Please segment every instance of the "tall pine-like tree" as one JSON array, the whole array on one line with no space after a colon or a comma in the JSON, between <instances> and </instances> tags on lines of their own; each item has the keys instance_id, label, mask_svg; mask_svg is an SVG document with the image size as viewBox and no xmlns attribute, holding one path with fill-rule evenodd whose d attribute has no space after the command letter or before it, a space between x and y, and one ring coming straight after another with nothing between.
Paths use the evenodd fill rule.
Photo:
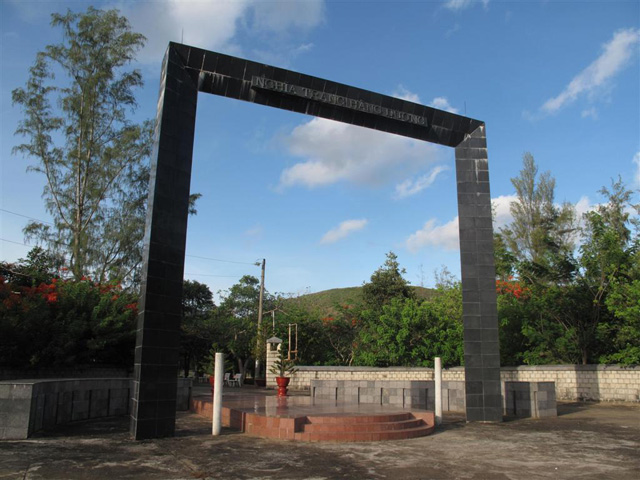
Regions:
<instances>
[{"instance_id":1,"label":"tall pine-like tree","mask_svg":"<svg viewBox=\"0 0 640 480\"><path fill-rule=\"evenodd\" d=\"M531 153L525 153L523 157L523 167L518 177L511 179L518 199L511 203L510 209L513 217L512 223L500 231L498 243L505 247L508 254L517 264L516 270L528 283L546 283L550 281L566 281L572 274L574 269L570 260L577 228L575 209L569 202L557 207L555 203L555 180L548 171L538 175L538 168ZM505 265L500 265L503 270Z\"/></svg>"},{"instance_id":2,"label":"tall pine-like tree","mask_svg":"<svg viewBox=\"0 0 640 480\"><path fill-rule=\"evenodd\" d=\"M142 35L132 32L128 21L115 10L103 11L90 7L83 13L52 14L52 26L63 29L63 43L48 46L38 54L25 87L12 91L13 103L22 107L23 115L16 132L27 140L13 149L34 160L29 169L44 175L46 179L43 195L47 208L53 219L53 226L31 221L25 229L26 236L48 244L49 248L64 254L76 280L91 274L100 282L108 279L129 280L140 262L149 171L148 162L152 141L152 124L148 121L136 125L127 117L136 107L134 91L144 84L139 71L126 69L146 40Z\"/></svg>"},{"instance_id":3,"label":"tall pine-like tree","mask_svg":"<svg viewBox=\"0 0 640 480\"><path fill-rule=\"evenodd\" d=\"M404 268L400 268L396 254L390 251L386 255L386 259L383 265L380 267L371 275L370 282L363 285L362 291L365 307L377 311L381 310L383 306L391 302L392 298L414 298L414 293L410 286L408 281L404 279L402 275L406 272Z\"/></svg>"}]
</instances>

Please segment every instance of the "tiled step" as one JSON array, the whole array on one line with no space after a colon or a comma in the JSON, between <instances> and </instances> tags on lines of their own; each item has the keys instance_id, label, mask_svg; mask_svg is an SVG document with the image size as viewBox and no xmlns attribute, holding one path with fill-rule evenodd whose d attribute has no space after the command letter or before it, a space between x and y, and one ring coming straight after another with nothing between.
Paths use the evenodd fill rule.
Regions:
<instances>
[{"instance_id":1,"label":"tiled step","mask_svg":"<svg viewBox=\"0 0 640 480\"><path fill-rule=\"evenodd\" d=\"M310 423L304 425L304 433L310 433L333 432L348 432L352 433L361 432L379 432L393 430L403 430L417 427L425 425L422 419L411 418L404 420L387 422L351 423Z\"/></svg>"},{"instance_id":2,"label":"tiled step","mask_svg":"<svg viewBox=\"0 0 640 480\"><path fill-rule=\"evenodd\" d=\"M348 424L371 423L375 423L394 422L413 419L416 418L409 411L404 413L368 415L363 415L341 416L339 415L307 416L308 423L315 424Z\"/></svg>"},{"instance_id":3,"label":"tiled step","mask_svg":"<svg viewBox=\"0 0 640 480\"><path fill-rule=\"evenodd\" d=\"M392 414L368 416L309 416L301 426L301 431L296 431L293 437L297 440L313 442L360 442L409 439L427 435L434 431L432 414L416 415L407 412Z\"/></svg>"},{"instance_id":4,"label":"tiled step","mask_svg":"<svg viewBox=\"0 0 640 480\"><path fill-rule=\"evenodd\" d=\"M400 440L430 435L433 431L435 427L424 424L417 427L395 430L375 431L367 432L349 432L345 431L341 432L303 432L295 434L294 439L302 441L315 442L362 442L379 441Z\"/></svg>"}]
</instances>

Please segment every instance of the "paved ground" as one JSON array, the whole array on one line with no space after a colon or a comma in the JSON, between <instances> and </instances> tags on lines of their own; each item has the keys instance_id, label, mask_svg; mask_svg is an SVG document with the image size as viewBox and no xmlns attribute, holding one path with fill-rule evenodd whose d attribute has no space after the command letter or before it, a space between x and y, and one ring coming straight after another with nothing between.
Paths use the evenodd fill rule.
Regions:
<instances>
[{"instance_id":1,"label":"paved ground","mask_svg":"<svg viewBox=\"0 0 640 480\"><path fill-rule=\"evenodd\" d=\"M461 416L446 416L444 425L432 436L403 441L356 444L306 444L253 438L228 430L218 437L211 437L209 422L193 414L179 414L176 438L136 442L128 436L128 418L116 418L72 424L28 440L0 442L0 479L200 479L211 478L240 479L423 479L433 478L494 479L557 478L604 479L640 479L640 405L584 404L560 404L558 418L539 420L512 420L497 424L466 424Z\"/></svg>"}]
</instances>

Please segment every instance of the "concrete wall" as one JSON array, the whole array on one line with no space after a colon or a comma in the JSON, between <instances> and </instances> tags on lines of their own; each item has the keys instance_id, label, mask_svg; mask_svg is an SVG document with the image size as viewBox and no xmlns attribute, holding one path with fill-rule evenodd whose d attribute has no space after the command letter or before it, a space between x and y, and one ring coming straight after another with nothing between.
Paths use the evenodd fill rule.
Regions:
<instances>
[{"instance_id":1,"label":"concrete wall","mask_svg":"<svg viewBox=\"0 0 640 480\"><path fill-rule=\"evenodd\" d=\"M64 379L0 381L0 439L26 439L34 432L50 429L56 426L74 421L129 414L132 389L132 378L102 378L98 379ZM190 406L191 388L191 379L179 378L177 385L177 410L188 410Z\"/></svg>"},{"instance_id":2,"label":"concrete wall","mask_svg":"<svg viewBox=\"0 0 640 480\"><path fill-rule=\"evenodd\" d=\"M640 402L640 367L624 367L609 365L553 365L549 366L535 366L501 367L501 381L554 382L557 399L564 400L620 401L633 402ZM308 390L312 379L319 380L376 380L399 381L433 381L433 370L429 368L407 368L399 367L383 368L361 367L318 367L300 366L297 373L292 379L290 388ZM443 370L443 381L465 381L465 376L463 366Z\"/></svg>"},{"instance_id":3,"label":"concrete wall","mask_svg":"<svg viewBox=\"0 0 640 480\"><path fill-rule=\"evenodd\" d=\"M431 410L435 409L435 381L387 380L311 380L311 396L315 399L322 401L338 401L342 403L387 405L395 405L407 408L411 407ZM443 411L465 411L465 398L464 381L442 381L442 389Z\"/></svg>"}]
</instances>

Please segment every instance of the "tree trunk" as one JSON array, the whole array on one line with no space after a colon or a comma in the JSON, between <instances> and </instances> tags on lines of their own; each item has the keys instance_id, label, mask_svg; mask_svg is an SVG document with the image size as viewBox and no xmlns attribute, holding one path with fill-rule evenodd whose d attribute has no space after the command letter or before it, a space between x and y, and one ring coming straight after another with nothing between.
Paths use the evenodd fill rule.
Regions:
<instances>
[{"instance_id":1,"label":"tree trunk","mask_svg":"<svg viewBox=\"0 0 640 480\"><path fill-rule=\"evenodd\" d=\"M186 354L183 357L183 363L184 377L188 379L189 375L191 359L190 355Z\"/></svg>"},{"instance_id":2,"label":"tree trunk","mask_svg":"<svg viewBox=\"0 0 640 480\"><path fill-rule=\"evenodd\" d=\"M240 358L237 358L237 362L239 373L242 374L243 378L246 378L245 372L246 372L242 358L238 357Z\"/></svg>"}]
</instances>

